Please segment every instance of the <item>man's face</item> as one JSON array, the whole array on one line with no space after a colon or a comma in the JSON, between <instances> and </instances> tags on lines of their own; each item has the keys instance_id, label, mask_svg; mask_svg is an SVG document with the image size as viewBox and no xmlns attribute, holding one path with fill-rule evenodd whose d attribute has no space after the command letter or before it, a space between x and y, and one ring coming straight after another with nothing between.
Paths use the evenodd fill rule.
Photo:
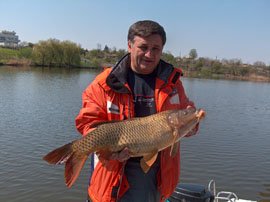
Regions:
<instances>
[{"instance_id":1,"label":"man's face","mask_svg":"<svg viewBox=\"0 0 270 202\"><path fill-rule=\"evenodd\" d=\"M130 41L128 41L128 52L130 53L131 61L131 69L135 72L141 74L149 74L153 72L159 62L160 58L162 54L163 45L162 44L162 39L160 35L155 34L144 38L137 36L135 36L133 43Z\"/></svg>"}]
</instances>

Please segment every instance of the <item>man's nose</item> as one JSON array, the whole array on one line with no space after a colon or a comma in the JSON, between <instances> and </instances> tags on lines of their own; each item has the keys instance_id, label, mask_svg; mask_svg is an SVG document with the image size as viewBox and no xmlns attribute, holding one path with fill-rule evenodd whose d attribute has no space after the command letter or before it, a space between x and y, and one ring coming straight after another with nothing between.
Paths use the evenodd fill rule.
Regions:
<instances>
[{"instance_id":1,"label":"man's nose","mask_svg":"<svg viewBox=\"0 0 270 202\"><path fill-rule=\"evenodd\" d=\"M146 49L145 56L149 58L153 57L153 51L150 49L148 49L147 51Z\"/></svg>"}]
</instances>

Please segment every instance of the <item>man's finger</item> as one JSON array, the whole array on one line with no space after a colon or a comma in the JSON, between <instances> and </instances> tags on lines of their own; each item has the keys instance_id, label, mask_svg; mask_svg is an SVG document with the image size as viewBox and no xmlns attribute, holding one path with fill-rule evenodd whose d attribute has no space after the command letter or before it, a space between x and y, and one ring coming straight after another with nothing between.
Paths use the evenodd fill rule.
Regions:
<instances>
[{"instance_id":1,"label":"man's finger","mask_svg":"<svg viewBox=\"0 0 270 202\"><path fill-rule=\"evenodd\" d=\"M113 160L118 159L119 153L112 153L111 158L109 159Z\"/></svg>"},{"instance_id":2,"label":"man's finger","mask_svg":"<svg viewBox=\"0 0 270 202\"><path fill-rule=\"evenodd\" d=\"M121 163L122 162L130 158L129 152L127 147L125 148L119 153L118 159Z\"/></svg>"}]
</instances>

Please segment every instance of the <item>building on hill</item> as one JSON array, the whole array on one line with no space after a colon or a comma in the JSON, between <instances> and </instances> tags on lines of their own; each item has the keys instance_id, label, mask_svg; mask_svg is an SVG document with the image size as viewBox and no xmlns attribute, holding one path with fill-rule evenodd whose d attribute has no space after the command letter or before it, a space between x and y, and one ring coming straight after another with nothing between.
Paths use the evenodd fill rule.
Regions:
<instances>
[{"instance_id":1,"label":"building on hill","mask_svg":"<svg viewBox=\"0 0 270 202\"><path fill-rule=\"evenodd\" d=\"M0 31L0 46L11 47L17 47L20 41L18 36L17 36L15 31L8 31L2 30L4 31Z\"/></svg>"}]
</instances>

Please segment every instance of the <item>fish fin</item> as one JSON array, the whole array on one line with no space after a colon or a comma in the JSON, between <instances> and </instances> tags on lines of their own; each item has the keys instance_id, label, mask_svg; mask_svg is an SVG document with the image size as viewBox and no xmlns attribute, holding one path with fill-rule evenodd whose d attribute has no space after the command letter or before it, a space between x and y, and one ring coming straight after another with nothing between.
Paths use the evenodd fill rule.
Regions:
<instances>
[{"instance_id":1,"label":"fish fin","mask_svg":"<svg viewBox=\"0 0 270 202\"><path fill-rule=\"evenodd\" d=\"M170 156L173 157L176 155L177 151L179 148L180 141L177 142L173 145L171 147Z\"/></svg>"},{"instance_id":2,"label":"fish fin","mask_svg":"<svg viewBox=\"0 0 270 202\"><path fill-rule=\"evenodd\" d=\"M154 150L154 151L144 156L143 157L140 161L140 163L141 167L145 174L146 173L147 173L152 165L153 165L158 155L158 150Z\"/></svg>"},{"instance_id":3,"label":"fish fin","mask_svg":"<svg viewBox=\"0 0 270 202\"><path fill-rule=\"evenodd\" d=\"M175 129L173 132L173 134L174 138L172 143L170 152L170 156L172 156L173 151L176 145L175 144L178 134L178 129Z\"/></svg>"},{"instance_id":4,"label":"fish fin","mask_svg":"<svg viewBox=\"0 0 270 202\"><path fill-rule=\"evenodd\" d=\"M44 160L51 164L61 164L66 163L65 169L65 173L66 185L69 187L73 186L72 185L76 180L88 156L81 156L74 152L72 148L72 143L70 143L65 145L54 150L43 157Z\"/></svg>"},{"instance_id":5,"label":"fish fin","mask_svg":"<svg viewBox=\"0 0 270 202\"><path fill-rule=\"evenodd\" d=\"M110 159L112 155L112 152L108 150L99 150L101 151L97 151L96 154L98 155L99 161L103 164L101 165L106 165Z\"/></svg>"},{"instance_id":6,"label":"fish fin","mask_svg":"<svg viewBox=\"0 0 270 202\"><path fill-rule=\"evenodd\" d=\"M65 170L65 175L66 185L69 187L71 187L78 177L84 164L88 157L87 155L85 156L81 156L76 153L73 153L70 157L66 163Z\"/></svg>"},{"instance_id":7,"label":"fish fin","mask_svg":"<svg viewBox=\"0 0 270 202\"><path fill-rule=\"evenodd\" d=\"M67 162L70 157L73 153L72 147L72 143L69 143L52 151L43 157L43 161L44 160L51 164L62 164Z\"/></svg>"}]
</instances>

